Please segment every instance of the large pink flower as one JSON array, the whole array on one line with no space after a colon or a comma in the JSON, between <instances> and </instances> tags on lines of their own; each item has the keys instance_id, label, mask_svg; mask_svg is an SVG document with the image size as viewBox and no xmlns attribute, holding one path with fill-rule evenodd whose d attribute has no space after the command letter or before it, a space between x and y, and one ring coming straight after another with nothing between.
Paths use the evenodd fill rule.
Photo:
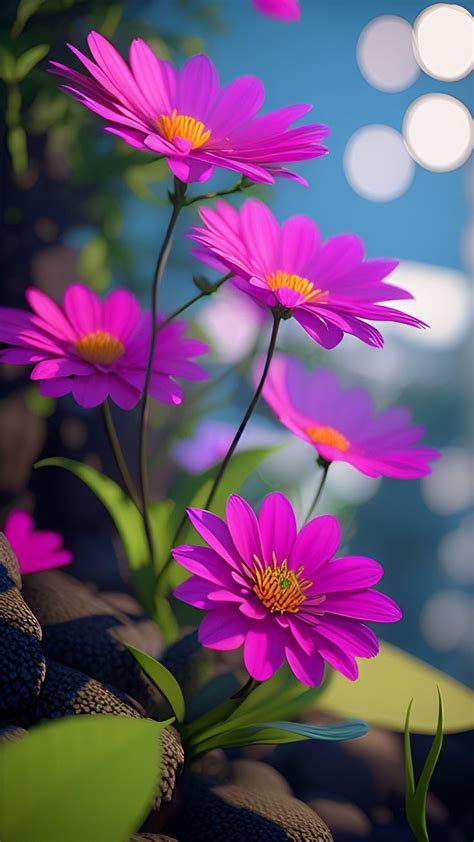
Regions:
<instances>
[{"instance_id":1,"label":"large pink flower","mask_svg":"<svg viewBox=\"0 0 474 842\"><path fill-rule=\"evenodd\" d=\"M200 208L200 215L205 227L194 227L189 236L200 244L193 255L216 268L235 271L234 283L262 304L278 308L285 318L294 317L311 337L326 348L332 348L340 342L344 333L352 334L371 346L381 347L384 341L379 331L365 321L395 321L418 327L426 327L423 322L398 310L378 304L388 300L412 298L409 292L382 281L398 265L397 261L385 259L365 260L363 241L353 234L342 234L322 243L318 227L310 218L302 216L291 217L281 227L265 203L250 199L238 211L225 201L218 201L214 209Z\"/></svg>"},{"instance_id":2,"label":"large pink flower","mask_svg":"<svg viewBox=\"0 0 474 842\"><path fill-rule=\"evenodd\" d=\"M364 621L391 622L401 619L400 609L390 598L370 588L383 576L383 568L373 559L355 556L333 558L340 543L340 527L336 518L328 515L312 519L299 533L291 504L281 493L272 493L265 498L258 519L245 500L232 494L227 503L226 522L209 512L190 508L187 513L193 525L208 546L181 546L172 551L175 560L194 575L175 589L175 596L185 602L208 612L199 627L199 640L204 647L220 650L230 650L244 645L244 664L251 676L260 682L277 672L285 657L297 679L310 686L318 685L322 681L325 661L353 681L359 675L355 657L374 657L378 651L377 637Z\"/></svg>"},{"instance_id":3,"label":"large pink flower","mask_svg":"<svg viewBox=\"0 0 474 842\"><path fill-rule=\"evenodd\" d=\"M107 122L106 130L121 137L131 146L165 156L173 173L183 182L207 181L216 166L236 171L254 181L272 183L275 176L287 177L306 183L302 178L283 167L283 163L315 158L328 152L320 141L330 132L326 126L315 124L289 129L290 125L312 109L306 104L289 106L256 118L264 99L264 85L254 76L243 76L222 88L214 65L206 55L193 56L179 72L168 62L158 58L143 40L135 38L130 47L129 66L111 44L100 34L91 31L87 39L93 61L73 46L68 45L89 72L89 77L57 62L52 62L53 72L68 79L65 88L85 106L99 115Z\"/></svg>"},{"instance_id":4,"label":"large pink flower","mask_svg":"<svg viewBox=\"0 0 474 842\"><path fill-rule=\"evenodd\" d=\"M289 21L295 21L300 19L301 12L298 0L252 0L253 3L257 10L263 14L279 19Z\"/></svg>"},{"instance_id":5,"label":"large pink flower","mask_svg":"<svg viewBox=\"0 0 474 842\"><path fill-rule=\"evenodd\" d=\"M273 360L263 391L263 396L284 426L314 447L319 455L328 462L346 461L368 476L377 477L382 475L402 479L419 478L432 472L428 462L440 458L441 453L434 449L417 445L426 428L412 425L410 411L404 407L396 407L377 412L369 395L365 390L357 388L343 388L332 371L319 369L309 373L297 359L278 354Z\"/></svg>"},{"instance_id":6,"label":"large pink flower","mask_svg":"<svg viewBox=\"0 0 474 842\"><path fill-rule=\"evenodd\" d=\"M63 548L63 537L58 533L50 531L35 530L33 518L26 511L16 510L11 512L7 518L3 531L11 546L17 558L22 575L41 571L66 565L72 561L73 557L71 553Z\"/></svg>"},{"instance_id":7,"label":"large pink flower","mask_svg":"<svg viewBox=\"0 0 474 842\"><path fill-rule=\"evenodd\" d=\"M62 309L49 297L35 288L28 289L25 295L34 313L8 307L0 308L0 342L13 346L0 352L0 361L21 365L35 363L30 378L41 381L40 390L44 396L59 397L70 393L81 406L88 408L97 406L109 396L122 409L131 409L138 403L144 385L151 335L151 318L149 313L142 312L136 298L127 290L114 290L102 301L86 285L74 284L66 289ZM189 358L208 352L205 343L182 336L187 327L185 322L173 321L158 332L149 394L162 402L180 404L184 395L174 380L175 376L193 380L205 379L208 374Z\"/></svg>"}]
</instances>

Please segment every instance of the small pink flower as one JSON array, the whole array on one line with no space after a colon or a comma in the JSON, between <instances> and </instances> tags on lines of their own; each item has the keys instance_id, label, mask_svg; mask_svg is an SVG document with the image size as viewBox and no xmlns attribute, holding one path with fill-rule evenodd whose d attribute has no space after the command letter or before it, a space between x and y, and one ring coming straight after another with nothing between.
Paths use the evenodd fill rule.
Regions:
<instances>
[{"instance_id":1,"label":"small pink flower","mask_svg":"<svg viewBox=\"0 0 474 842\"><path fill-rule=\"evenodd\" d=\"M204 227L194 227L188 236L199 244L192 254L212 267L235 272L234 283L260 303L279 310L287 318L294 317L311 337L327 349L335 347L347 332L375 347L383 347L383 338L379 331L364 320L400 322L417 327L426 327L423 322L396 309L378 303L396 299L412 298L411 293L383 281L397 266L397 261L385 259L365 260L364 245L357 236L350 234L339 235L322 244L318 226L309 217L297 216L288 219L281 227L265 203L249 198L238 211L225 201L217 201L214 208L200 208L200 214Z\"/></svg>"},{"instance_id":2,"label":"small pink flower","mask_svg":"<svg viewBox=\"0 0 474 842\"><path fill-rule=\"evenodd\" d=\"M50 531L35 530L33 518L26 511L16 510L11 512L7 518L3 531L11 546L17 558L22 575L63 566L70 563L74 558L68 550L63 549L64 538L58 533Z\"/></svg>"},{"instance_id":3,"label":"small pink flower","mask_svg":"<svg viewBox=\"0 0 474 842\"><path fill-rule=\"evenodd\" d=\"M295 21L300 20L301 12L298 0L252 0L253 3L257 10L263 14L279 19L287 21Z\"/></svg>"},{"instance_id":4,"label":"small pink flower","mask_svg":"<svg viewBox=\"0 0 474 842\"><path fill-rule=\"evenodd\" d=\"M281 165L285 163L310 159L326 154L327 148L320 143L329 133L327 126L315 124L294 128L288 128L312 109L308 104L289 106L256 118L264 99L264 87L257 77L244 76L221 88L216 68L206 55L193 56L179 72L168 62L158 58L142 39L136 39L131 43L128 65L106 38L92 31L87 38L93 61L72 45L68 45L91 75L87 76L57 62L52 62L52 72L65 77L68 83L64 87L81 103L107 121L106 131L116 134L133 147L166 157L171 170L182 182L202 182L210 178L216 166L236 171L254 181L272 183L277 175L306 183L301 177Z\"/></svg>"},{"instance_id":5,"label":"small pink flower","mask_svg":"<svg viewBox=\"0 0 474 842\"><path fill-rule=\"evenodd\" d=\"M364 622L394 622L401 618L400 609L390 598L371 588L383 575L383 568L371 558L355 556L333 558L340 543L340 527L336 518L329 515L314 518L298 532L294 512L288 499L280 493L272 493L265 498L258 518L245 500L235 494L228 498L225 521L206 511L188 508L188 515L195 529L208 546L182 546L172 550L175 560L194 575L175 589L175 596L185 602L208 612L199 627L199 640L204 647L220 650L230 650L243 646L245 668L258 682L270 678L286 659L295 676L307 686L319 685L323 677L325 661L352 681L358 677L357 657L373 657L379 652L377 638Z\"/></svg>"},{"instance_id":6,"label":"small pink flower","mask_svg":"<svg viewBox=\"0 0 474 842\"><path fill-rule=\"evenodd\" d=\"M296 435L311 444L326 462L339 461L347 462L366 475L374 477L387 476L402 479L415 479L431 473L430 461L440 458L441 454L435 449L415 445L425 433L425 428L412 426L410 411L404 407L396 407L377 412L368 393L361 388L343 388L332 371L320 369L308 372L298 360L278 354L273 360L263 391L263 396L283 425Z\"/></svg>"},{"instance_id":7,"label":"small pink flower","mask_svg":"<svg viewBox=\"0 0 474 842\"><path fill-rule=\"evenodd\" d=\"M86 285L74 284L66 289L62 309L49 297L35 288L28 289L25 295L34 313L8 307L0 308L0 341L14 347L0 351L0 362L21 365L35 363L30 378L40 381L40 394L51 397L60 397L72 392L77 403L86 408L98 406L109 396L121 409L132 409L138 402L144 386L151 334L151 318L149 312L142 312L136 298L127 290L114 290L102 301ZM207 374L190 358L207 352L208 348L203 342L182 336L187 327L185 322L175 320L158 332L149 394L161 402L175 404L182 403L183 394L173 377L198 380L207 378Z\"/></svg>"}]
</instances>

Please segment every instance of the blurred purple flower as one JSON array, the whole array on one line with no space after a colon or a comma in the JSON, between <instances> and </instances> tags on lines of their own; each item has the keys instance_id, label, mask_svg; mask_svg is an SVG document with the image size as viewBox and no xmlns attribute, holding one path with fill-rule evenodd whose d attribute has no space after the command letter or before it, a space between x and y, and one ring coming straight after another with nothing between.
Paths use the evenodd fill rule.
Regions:
<instances>
[{"instance_id":1,"label":"blurred purple flower","mask_svg":"<svg viewBox=\"0 0 474 842\"><path fill-rule=\"evenodd\" d=\"M343 388L332 371L320 369L308 372L296 358L277 355L273 360L263 392L263 396L283 425L300 438L312 445L325 461L346 461L367 476L376 477L383 475L400 479L415 479L431 473L429 462L440 458L441 454L436 449L415 445L425 433L425 428L412 425L410 411L404 407L395 407L377 413L369 394L361 388ZM264 362L260 362L255 371L256 379Z\"/></svg>"},{"instance_id":2,"label":"blurred purple flower","mask_svg":"<svg viewBox=\"0 0 474 842\"><path fill-rule=\"evenodd\" d=\"M346 333L352 334L371 346L383 347L383 338L379 331L363 320L401 322L418 328L427 326L415 317L378 303L398 299L412 298L410 293L383 280L398 266L397 261L387 259L365 260L364 243L354 234L342 234L322 243L318 227L310 218L302 216L291 217L281 227L265 203L249 199L237 210L223 200L216 202L215 208L201 208L199 212L205 226L193 228L188 236L199 244L193 251L194 256L213 267L236 272L233 283L261 304L277 310L286 318L294 317L312 338L327 349L335 347Z\"/></svg>"},{"instance_id":3,"label":"blurred purple flower","mask_svg":"<svg viewBox=\"0 0 474 842\"><path fill-rule=\"evenodd\" d=\"M281 493L272 493L264 499L258 519L245 499L232 494L227 501L225 521L207 511L188 509L189 520L208 546L181 546L173 550L174 559L193 575L175 589L175 597L208 613L199 626L199 640L204 647L220 650L232 650L243 645L245 666L250 675L259 682L270 678L286 659L295 676L307 686L319 686L323 677L325 661L352 681L358 677L357 657L373 657L379 652L377 638L364 622L394 622L401 618L401 610L390 598L372 588L383 576L383 568L373 559L358 556L334 557L340 542L340 527L336 518L329 515L314 518L298 533L294 512L289 500Z\"/></svg>"},{"instance_id":4,"label":"blurred purple flower","mask_svg":"<svg viewBox=\"0 0 474 842\"><path fill-rule=\"evenodd\" d=\"M301 12L298 0L252 0L253 3L257 10L263 14L279 19L287 21L295 21L300 20Z\"/></svg>"},{"instance_id":5,"label":"blurred purple flower","mask_svg":"<svg viewBox=\"0 0 474 842\"><path fill-rule=\"evenodd\" d=\"M68 45L91 75L87 76L57 62L52 62L52 72L66 78L68 84L64 86L79 102L107 121L106 131L116 134L131 146L166 157L169 167L176 177L184 182L202 182L210 178L216 166L235 171L256 182L273 183L277 175L306 184L305 180L282 165L286 163L315 158L327 153L327 148L320 143L329 133L329 129L319 123L290 129L291 124L309 112L312 106L305 104L288 106L260 117L255 117L264 100L264 87L260 80L252 76L240 77L222 89L215 66L206 55L193 56L179 72L168 62L158 58L142 39L137 38L131 43L128 65L108 40L95 31L88 35L88 44L93 61L72 45Z\"/></svg>"},{"instance_id":6,"label":"blurred purple flower","mask_svg":"<svg viewBox=\"0 0 474 842\"><path fill-rule=\"evenodd\" d=\"M204 419L196 425L191 438L177 440L173 448L173 458L178 465L189 473L198 474L208 469L223 459L234 437L238 425L213 419ZM269 447L282 443L282 436L277 432L262 426L258 427L254 422L250 428L246 430L237 448L237 452L260 447Z\"/></svg>"},{"instance_id":7,"label":"blurred purple flower","mask_svg":"<svg viewBox=\"0 0 474 842\"><path fill-rule=\"evenodd\" d=\"M22 575L33 573L66 565L73 560L72 554L63 548L64 539L60 534L52 531L35 530L33 518L27 512L20 510L14 510L8 516L4 528L4 533L12 548L17 558Z\"/></svg>"}]
</instances>

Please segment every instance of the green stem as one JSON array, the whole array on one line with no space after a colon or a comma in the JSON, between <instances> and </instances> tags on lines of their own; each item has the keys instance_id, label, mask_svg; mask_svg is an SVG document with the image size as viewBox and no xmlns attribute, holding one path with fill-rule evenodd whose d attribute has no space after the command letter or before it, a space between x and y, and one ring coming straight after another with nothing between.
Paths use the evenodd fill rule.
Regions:
<instances>
[{"instance_id":1,"label":"green stem","mask_svg":"<svg viewBox=\"0 0 474 842\"><path fill-rule=\"evenodd\" d=\"M280 316L274 313L273 316L274 319L270 341L264 366L258 385L245 413L245 414L220 467L213 484L203 509L209 509L212 502L229 463L242 436L257 404L264 386L271 362L275 349L281 318Z\"/></svg>"},{"instance_id":2,"label":"green stem","mask_svg":"<svg viewBox=\"0 0 474 842\"><path fill-rule=\"evenodd\" d=\"M142 400L140 420L139 443L139 472L140 480L143 518L150 558L153 567L155 570L155 553L152 529L149 514L150 497L147 464L147 433L150 395L149 390L158 328L157 321L159 285L168 260L179 214L184 205L184 201L186 186L175 178L175 192L170 197L172 204L172 212L161 248L157 260L152 288L151 313L151 337Z\"/></svg>"},{"instance_id":3,"label":"green stem","mask_svg":"<svg viewBox=\"0 0 474 842\"><path fill-rule=\"evenodd\" d=\"M109 401L107 398L101 405L102 417L111 448L124 485L137 508L141 511L141 503L132 477L129 470L121 447L120 442L113 419L112 413Z\"/></svg>"},{"instance_id":4,"label":"green stem","mask_svg":"<svg viewBox=\"0 0 474 842\"><path fill-rule=\"evenodd\" d=\"M242 176L235 184L228 188L221 191L214 191L189 198L186 202L186 206L189 206L198 202L215 199L224 196L233 194L244 190L248 187L253 186L254 182L251 181Z\"/></svg>"},{"instance_id":5,"label":"green stem","mask_svg":"<svg viewBox=\"0 0 474 842\"><path fill-rule=\"evenodd\" d=\"M331 463L324 460L322 460L318 463L321 464L323 469L321 478L314 498L310 506L305 519L304 522L305 523L309 520L318 503L323 491L327 479L328 473Z\"/></svg>"},{"instance_id":6,"label":"green stem","mask_svg":"<svg viewBox=\"0 0 474 842\"><path fill-rule=\"evenodd\" d=\"M165 318L158 327L158 332L168 324L184 312L195 303L196 303L203 298L211 295L216 292L231 275L233 273L229 273L214 284L207 290L203 290L197 294L187 302L179 307Z\"/></svg>"}]
</instances>

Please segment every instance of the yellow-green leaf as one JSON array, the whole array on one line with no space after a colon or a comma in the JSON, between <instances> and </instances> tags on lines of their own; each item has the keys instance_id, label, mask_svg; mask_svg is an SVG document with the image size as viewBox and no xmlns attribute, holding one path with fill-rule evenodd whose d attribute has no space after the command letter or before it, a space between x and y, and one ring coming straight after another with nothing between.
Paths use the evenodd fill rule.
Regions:
<instances>
[{"instance_id":1,"label":"yellow-green leaf","mask_svg":"<svg viewBox=\"0 0 474 842\"><path fill-rule=\"evenodd\" d=\"M181 722L185 719L185 703L182 691L180 686L173 674L161 663L148 654L129 644L126 644L127 648L137 661L141 667L169 703L178 721Z\"/></svg>"},{"instance_id":2,"label":"yellow-green leaf","mask_svg":"<svg viewBox=\"0 0 474 842\"><path fill-rule=\"evenodd\" d=\"M406 711L411 699L415 699L411 710L410 729L414 733L436 734L438 718L437 685L443 698L445 716L444 729L445 733L468 730L474 727L474 693L461 683L417 658L390 644L382 642L380 653L375 659L360 659L359 664L360 675L356 682L351 682L336 672L327 689L317 702L318 708L338 716L362 717L371 724L404 732Z\"/></svg>"}]
</instances>

